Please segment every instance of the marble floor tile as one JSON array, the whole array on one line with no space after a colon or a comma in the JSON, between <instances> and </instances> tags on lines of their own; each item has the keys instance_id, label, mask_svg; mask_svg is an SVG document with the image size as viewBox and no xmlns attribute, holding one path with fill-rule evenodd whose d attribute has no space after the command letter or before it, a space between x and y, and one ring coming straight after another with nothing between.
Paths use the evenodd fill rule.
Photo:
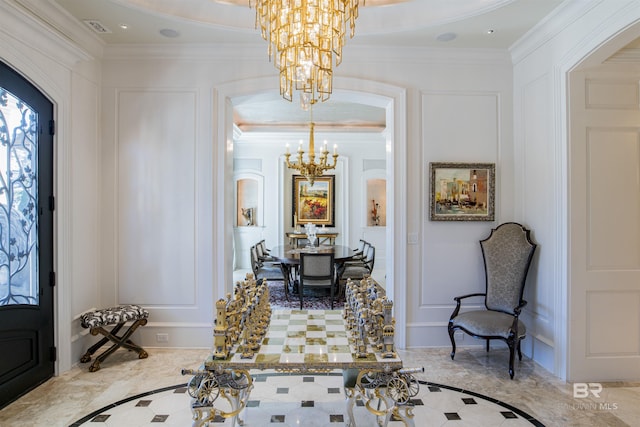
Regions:
<instances>
[{"instance_id":1,"label":"marble floor tile","mask_svg":"<svg viewBox=\"0 0 640 427\"><path fill-rule=\"evenodd\" d=\"M470 425L532 425L521 418L508 418L508 410L491 410L491 402L473 396L484 396L522 411L546 426L640 426L640 411L637 404L640 398L640 383L605 383L600 398L574 398L572 385L561 381L526 357L516 364L516 376L510 381L507 370L507 352L503 349L492 349L488 354L481 348L460 348L454 361L449 358L449 348L398 350L405 367L425 367L425 372L414 375L421 381L447 386L461 392L466 402L451 393L429 393L427 402L416 411L416 426L449 424L457 426ZM185 383L190 378L180 375L181 368L197 369L209 353L209 349L171 349L149 348L149 359L138 359L134 353L120 350L105 361L98 372L90 373L86 365L80 364L64 374L53 378L0 411L0 426L7 427L33 425L68 426L78 420L115 402L155 390ZM334 405L343 405L343 391L341 382L329 376L273 376L263 381L272 383L268 389L258 379L250 398L262 404L247 409L247 426L260 425L284 426L290 423L271 422L271 416L289 416L289 421L303 415L308 426L310 413L319 414L319 425L340 426L346 422L345 414ZM190 418L189 399L185 392L173 397L170 391L150 398L149 407L132 407L113 414L110 423L90 422L86 426L113 425L124 427L144 424L134 423L137 419L146 420L158 416L150 425L183 425ZM313 407L301 407L302 401L315 403ZM429 391L427 386L421 385L421 393ZM211 423L212 427L227 425L223 423ZM469 421L471 410L476 421ZM260 377L261 370L251 374ZM274 415L274 406L280 411Z\"/></svg>"}]
</instances>

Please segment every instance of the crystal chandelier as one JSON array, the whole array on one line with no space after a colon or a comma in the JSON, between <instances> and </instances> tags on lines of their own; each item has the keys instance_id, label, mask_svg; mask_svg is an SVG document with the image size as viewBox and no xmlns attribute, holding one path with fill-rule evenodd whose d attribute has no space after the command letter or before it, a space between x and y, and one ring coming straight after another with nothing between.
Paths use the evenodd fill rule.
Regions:
<instances>
[{"instance_id":1,"label":"crystal chandelier","mask_svg":"<svg viewBox=\"0 0 640 427\"><path fill-rule=\"evenodd\" d=\"M333 164L327 164L328 154L327 144L325 140L319 159L319 163L315 163L314 129L315 123L310 119L309 147L309 151L307 156L308 162L303 161L304 152L302 148L302 141L297 149L297 162L290 163L290 156L289 147L287 143L287 149L285 155L285 163L288 168L296 170L307 179L312 187L316 178L322 176L323 172L331 169L335 169L337 162L338 155L337 148L335 144L332 156L333 160Z\"/></svg>"},{"instance_id":2,"label":"crystal chandelier","mask_svg":"<svg viewBox=\"0 0 640 427\"><path fill-rule=\"evenodd\" d=\"M280 93L287 101L292 101L294 90L299 91L302 105L306 106L319 101L327 101L332 91L333 63L338 66L342 59L342 49L345 44L345 36L348 25L351 38L355 32L355 21L358 16L359 0L250 0L250 7L256 7L256 26L260 27L262 37L269 43L268 50L269 57L280 72Z\"/></svg>"}]
</instances>

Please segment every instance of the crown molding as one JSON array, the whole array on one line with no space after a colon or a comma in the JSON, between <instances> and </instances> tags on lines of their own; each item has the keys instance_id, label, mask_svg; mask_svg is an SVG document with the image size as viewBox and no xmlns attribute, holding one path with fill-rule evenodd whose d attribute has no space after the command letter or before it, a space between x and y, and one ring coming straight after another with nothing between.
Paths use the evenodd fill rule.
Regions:
<instances>
[{"instance_id":1,"label":"crown molding","mask_svg":"<svg viewBox=\"0 0 640 427\"><path fill-rule=\"evenodd\" d=\"M378 62L382 63L397 62L420 64L435 64L439 63L450 64L500 64L511 63L511 58L507 49L428 48L402 47L382 47L363 45L349 47L348 52L344 53L343 63L352 62ZM133 61L138 60L168 60L181 59L205 62L252 57L269 61L266 44L229 44L147 44L107 45L104 49L104 59L109 60Z\"/></svg>"},{"instance_id":2,"label":"crown molding","mask_svg":"<svg viewBox=\"0 0 640 427\"><path fill-rule=\"evenodd\" d=\"M560 5L525 34L509 48L514 65L518 63L542 46L561 32L569 27L594 8L600 4L603 0L588 0L584 1L566 1Z\"/></svg>"},{"instance_id":3,"label":"crown molding","mask_svg":"<svg viewBox=\"0 0 640 427\"><path fill-rule=\"evenodd\" d=\"M79 61L89 61L94 60L102 55L102 42L79 24L77 20L50 0L5 0L0 3L0 8L7 21L3 22L2 29L10 35L19 34L20 40L26 44L58 62L62 61L68 64L73 64ZM34 31L24 31L29 27Z\"/></svg>"}]
</instances>

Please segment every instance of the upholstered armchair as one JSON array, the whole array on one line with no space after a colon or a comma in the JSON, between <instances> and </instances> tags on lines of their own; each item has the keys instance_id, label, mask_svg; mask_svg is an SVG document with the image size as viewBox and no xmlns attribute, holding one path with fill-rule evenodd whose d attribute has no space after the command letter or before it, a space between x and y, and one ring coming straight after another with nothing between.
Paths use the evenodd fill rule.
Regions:
<instances>
[{"instance_id":1,"label":"upholstered armchair","mask_svg":"<svg viewBox=\"0 0 640 427\"><path fill-rule=\"evenodd\" d=\"M476 338L485 339L487 351L489 351L489 342L493 339L503 340L508 345L510 354L509 363L509 374L512 380L514 376L514 357L516 348L520 360L522 359L521 342L526 336L526 326L520 319L521 310L528 303L522 298L527 275L536 246L530 239L530 231L519 224L511 222L500 225L491 231L490 236L480 242L484 261L486 288L486 293L476 293L455 297L456 306L449 320L448 331L452 345L451 359L455 357L456 347L454 332L460 330ZM485 309L461 312L462 301L472 297L484 297Z\"/></svg>"}]
</instances>

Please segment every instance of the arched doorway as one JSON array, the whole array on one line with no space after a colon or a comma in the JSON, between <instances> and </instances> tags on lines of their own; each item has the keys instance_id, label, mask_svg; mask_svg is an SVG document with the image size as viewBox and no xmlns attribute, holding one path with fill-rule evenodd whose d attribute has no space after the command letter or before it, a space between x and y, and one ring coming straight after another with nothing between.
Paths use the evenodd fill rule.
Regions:
<instances>
[{"instance_id":1,"label":"arched doorway","mask_svg":"<svg viewBox=\"0 0 640 427\"><path fill-rule=\"evenodd\" d=\"M342 93L366 98L385 107L387 128L385 134L387 157L386 162L387 178L387 223L386 232L387 252L386 273L387 293L394 302L396 319L396 342L401 349L405 347L406 303L405 285L406 281L406 210L406 180L402 175L406 168L407 141L406 136L406 91L401 88L377 82L345 78L336 78L334 82L334 94ZM225 213L214 218L214 231L216 235L214 253L221 254L213 261L217 268L216 284L218 284L217 295L223 295L229 291L229 287L233 282L233 227L236 211L233 202L233 156L234 125L233 120L233 98L274 89L272 79L262 78L248 81L235 82L218 87L217 118L217 134L213 136L216 143L216 169L214 178L217 190L214 203L225 208L217 210Z\"/></svg>"},{"instance_id":2,"label":"arched doorway","mask_svg":"<svg viewBox=\"0 0 640 427\"><path fill-rule=\"evenodd\" d=\"M640 24L636 24L606 42L583 59L568 75L569 140L568 147L570 162L570 257L569 261L570 277L568 299L570 317L568 379L574 381L634 380L640 377L638 366L640 339L638 320L640 313L640 246L638 242L640 209L640 183L637 178L640 173L640 115L638 104L640 59L633 59L632 51L639 48L639 41L629 41L640 36Z\"/></svg>"}]
</instances>

